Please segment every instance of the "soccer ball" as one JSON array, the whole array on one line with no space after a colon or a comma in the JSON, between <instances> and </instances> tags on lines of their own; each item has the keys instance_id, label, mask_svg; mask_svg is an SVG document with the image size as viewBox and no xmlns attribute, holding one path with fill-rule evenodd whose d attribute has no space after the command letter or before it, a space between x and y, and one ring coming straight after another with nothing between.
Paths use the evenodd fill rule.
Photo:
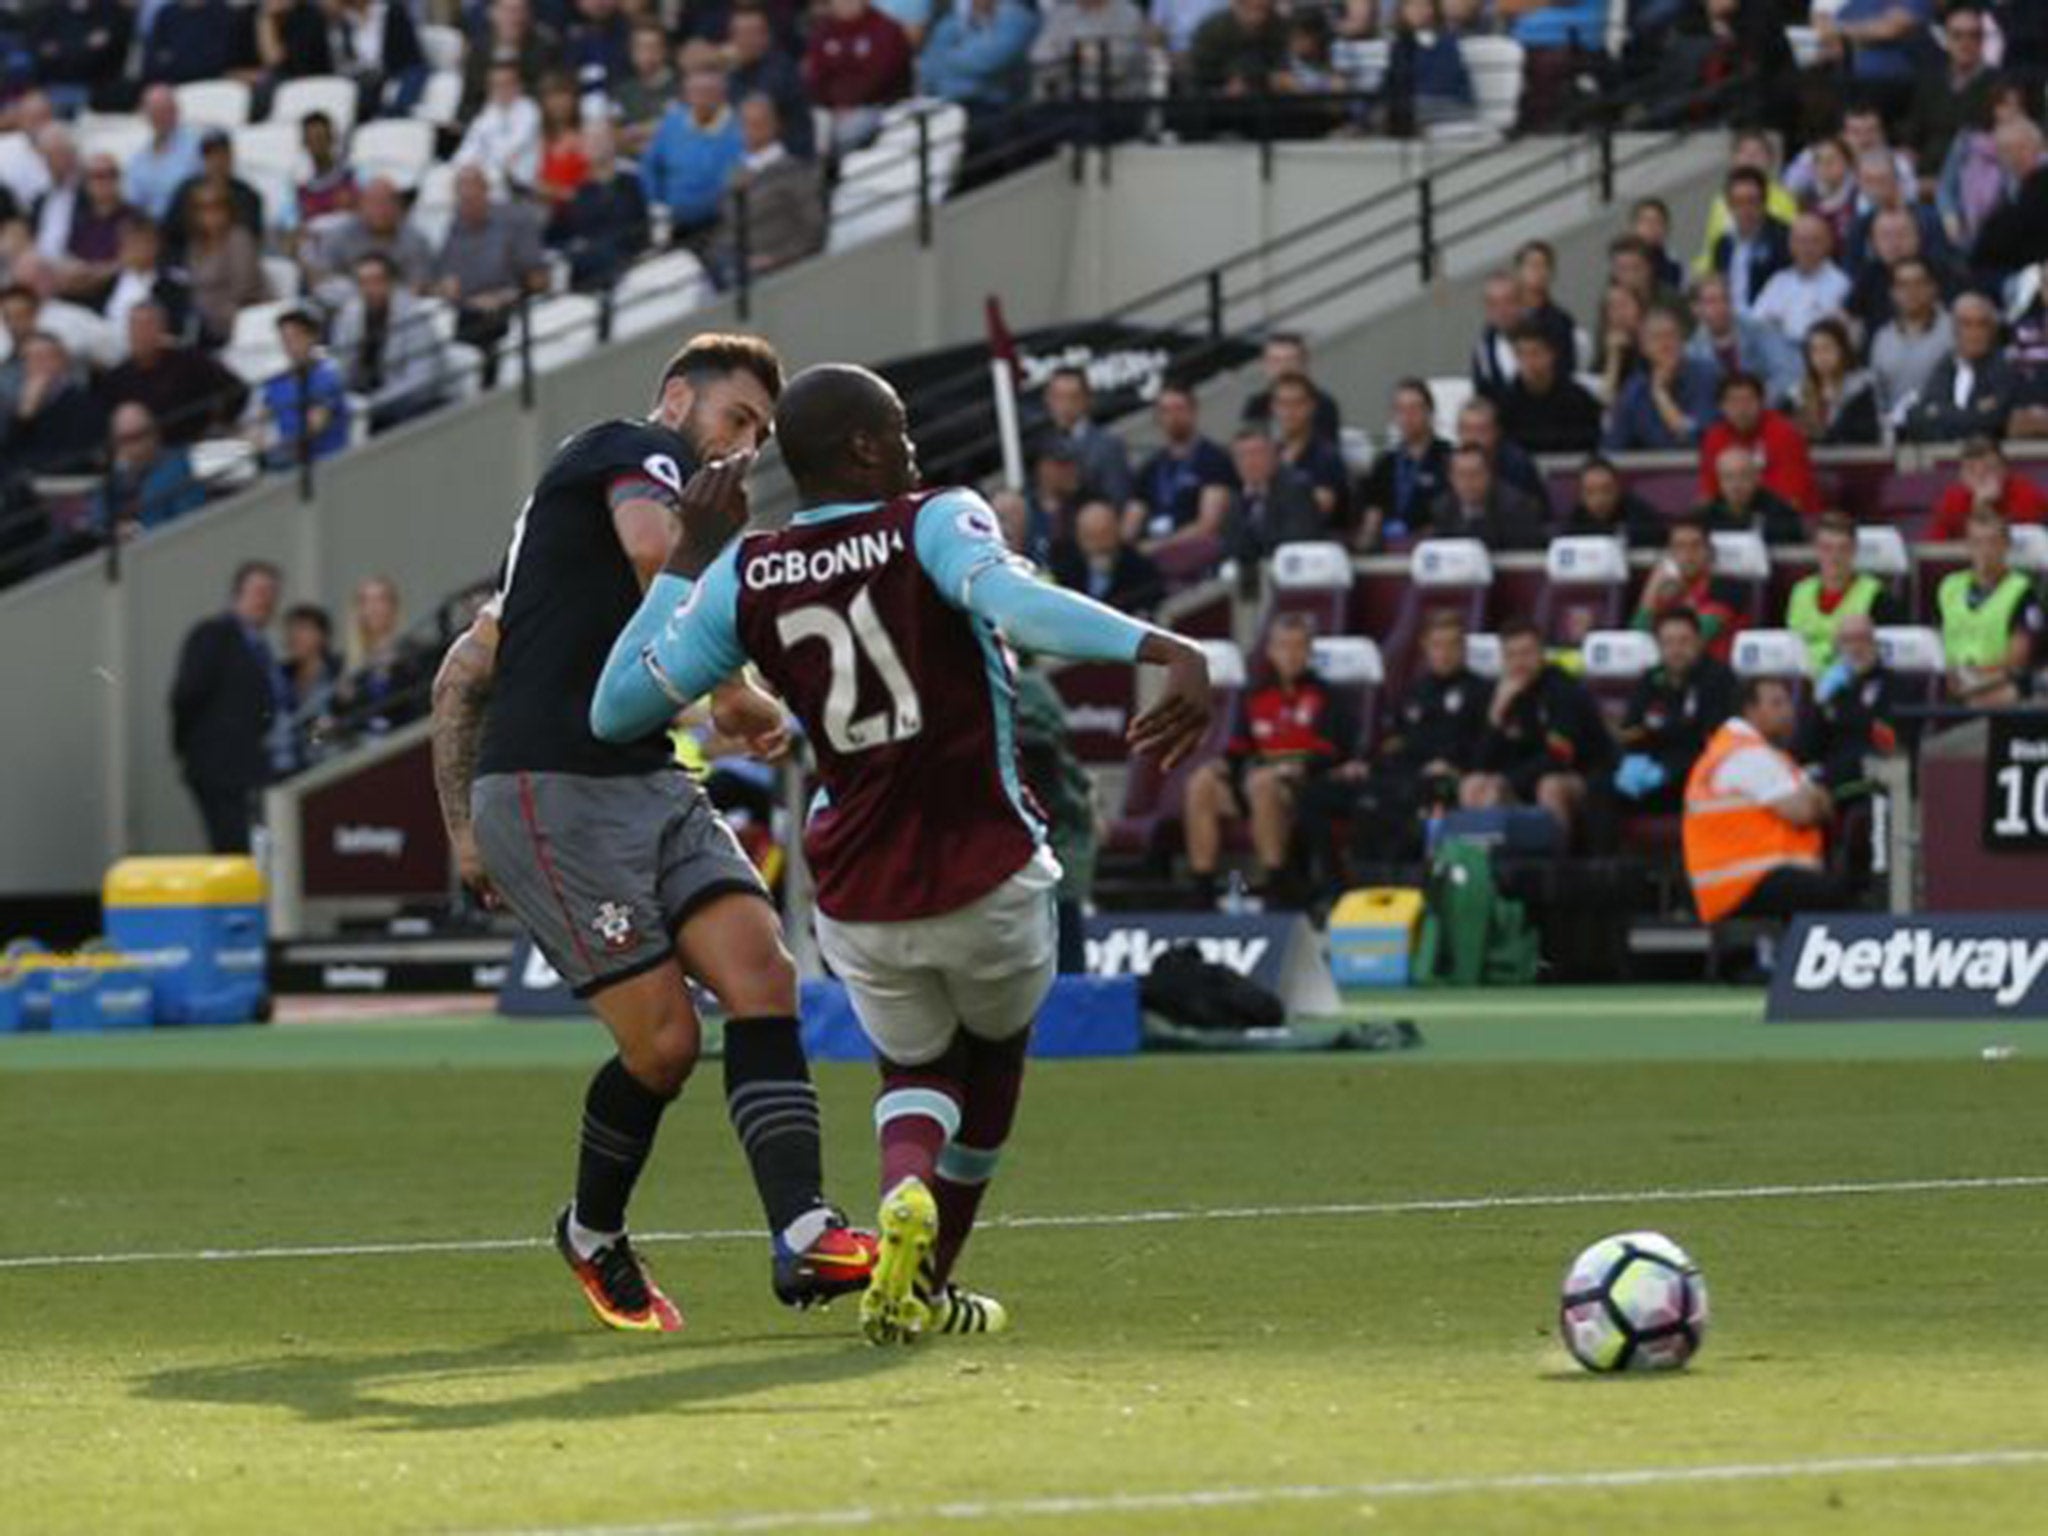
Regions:
<instances>
[{"instance_id":1,"label":"soccer ball","mask_svg":"<svg viewBox=\"0 0 2048 1536\"><path fill-rule=\"evenodd\" d=\"M1708 1322L1708 1295L1702 1274L1684 1250L1662 1234L1644 1231L1609 1236L1586 1249L1573 1263L1564 1282L1559 1327L1565 1346L1581 1365L1596 1372L1672 1370L1684 1366L1702 1345Z\"/></svg>"}]
</instances>

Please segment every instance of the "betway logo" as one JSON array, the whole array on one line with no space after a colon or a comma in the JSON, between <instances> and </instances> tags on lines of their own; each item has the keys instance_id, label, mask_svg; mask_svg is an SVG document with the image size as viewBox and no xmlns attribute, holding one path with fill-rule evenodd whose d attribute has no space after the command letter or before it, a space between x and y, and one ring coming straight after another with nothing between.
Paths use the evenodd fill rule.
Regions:
<instances>
[{"instance_id":1,"label":"betway logo","mask_svg":"<svg viewBox=\"0 0 2048 1536\"><path fill-rule=\"evenodd\" d=\"M394 861L402 857L406 841L405 829L397 827L351 824L336 826L333 836L334 853L341 856L380 856Z\"/></svg>"},{"instance_id":2,"label":"betway logo","mask_svg":"<svg viewBox=\"0 0 2048 1536\"><path fill-rule=\"evenodd\" d=\"M1202 937L1191 941L1157 938L1144 928L1117 928L1087 944L1088 971L1095 976L1148 976L1159 956L1179 942L1193 942L1203 959L1249 977L1255 970L1269 949L1269 940L1263 937Z\"/></svg>"},{"instance_id":3,"label":"betway logo","mask_svg":"<svg viewBox=\"0 0 2048 1536\"><path fill-rule=\"evenodd\" d=\"M1794 989L1810 993L1837 988L1852 992L1965 991L1990 994L1999 1007L2010 1008L2026 998L2048 969L2048 941L2010 938L1943 938L1925 928L1903 927L1884 939L1863 939L1845 943L1833 937L1825 925L1816 925L1806 939L1793 978Z\"/></svg>"}]
</instances>

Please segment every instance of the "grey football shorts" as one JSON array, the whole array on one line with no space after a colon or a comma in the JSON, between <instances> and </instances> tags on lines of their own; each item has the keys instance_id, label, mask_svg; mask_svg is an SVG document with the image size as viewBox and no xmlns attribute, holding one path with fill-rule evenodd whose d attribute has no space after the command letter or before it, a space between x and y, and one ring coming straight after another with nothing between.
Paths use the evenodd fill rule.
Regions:
<instances>
[{"instance_id":1,"label":"grey football shorts","mask_svg":"<svg viewBox=\"0 0 2048 1536\"><path fill-rule=\"evenodd\" d=\"M691 915L717 897L735 893L769 897L759 874L701 789L679 769L638 776L607 777L545 772L496 774L481 777L472 788L472 816L481 856L498 892L578 998L652 970L673 956L673 935Z\"/></svg>"}]
</instances>

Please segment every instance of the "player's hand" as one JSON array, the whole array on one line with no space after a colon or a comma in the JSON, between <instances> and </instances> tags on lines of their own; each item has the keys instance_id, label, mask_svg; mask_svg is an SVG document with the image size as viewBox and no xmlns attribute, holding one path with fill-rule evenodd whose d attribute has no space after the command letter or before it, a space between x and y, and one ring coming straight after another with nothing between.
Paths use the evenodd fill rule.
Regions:
<instances>
[{"instance_id":1,"label":"player's hand","mask_svg":"<svg viewBox=\"0 0 2048 1536\"><path fill-rule=\"evenodd\" d=\"M1159 756L1162 768L1170 771L1199 746L1207 734L1214 709L1206 655L1198 647L1177 637L1158 632L1147 637L1138 659L1165 665L1168 674L1165 691L1153 706L1131 721L1126 738L1135 753Z\"/></svg>"},{"instance_id":2,"label":"player's hand","mask_svg":"<svg viewBox=\"0 0 2048 1536\"><path fill-rule=\"evenodd\" d=\"M751 685L735 684L722 687L712 696L712 724L719 735L744 744L749 755L765 762L777 762L788 754L791 739L787 716L779 701Z\"/></svg>"},{"instance_id":3,"label":"player's hand","mask_svg":"<svg viewBox=\"0 0 2048 1536\"><path fill-rule=\"evenodd\" d=\"M684 487L680 501L681 532L666 566L669 572L694 581L712 564L721 550L745 527L750 511L745 482L757 455L751 450L744 450L702 466Z\"/></svg>"},{"instance_id":4,"label":"player's hand","mask_svg":"<svg viewBox=\"0 0 2048 1536\"><path fill-rule=\"evenodd\" d=\"M451 844L460 881L480 906L489 911L499 910L502 903L478 849L473 830L465 829L451 836Z\"/></svg>"}]
</instances>

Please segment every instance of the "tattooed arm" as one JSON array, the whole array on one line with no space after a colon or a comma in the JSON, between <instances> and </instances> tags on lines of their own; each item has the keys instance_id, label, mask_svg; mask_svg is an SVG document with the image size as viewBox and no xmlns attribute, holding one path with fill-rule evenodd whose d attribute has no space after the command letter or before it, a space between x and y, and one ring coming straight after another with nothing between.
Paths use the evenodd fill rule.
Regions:
<instances>
[{"instance_id":1,"label":"tattooed arm","mask_svg":"<svg viewBox=\"0 0 2048 1536\"><path fill-rule=\"evenodd\" d=\"M444 824L463 884L487 906L495 906L497 899L479 853L471 823L470 796L480 750L483 725L495 666L499 630L494 609L488 605L451 645L434 680L432 695L432 750L436 787Z\"/></svg>"}]
</instances>

